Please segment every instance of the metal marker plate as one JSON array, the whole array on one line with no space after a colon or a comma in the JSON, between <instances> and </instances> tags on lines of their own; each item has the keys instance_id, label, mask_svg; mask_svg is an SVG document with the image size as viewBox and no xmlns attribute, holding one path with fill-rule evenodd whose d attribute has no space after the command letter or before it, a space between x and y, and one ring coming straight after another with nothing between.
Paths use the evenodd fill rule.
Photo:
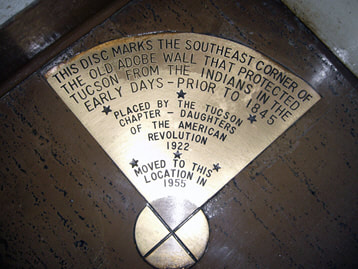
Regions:
<instances>
[{"instance_id":1,"label":"metal marker plate","mask_svg":"<svg viewBox=\"0 0 358 269\"><path fill-rule=\"evenodd\" d=\"M207 220L199 208L320 99L319 95L305 82L265 56L241 44L211 36L189 33L173 33L124 38L105 43L78 55L69 61L53 68L46 75L48 82L148 202L147 207L141 212L136 224L135 237L139 252L152 265L159 268L180 268L193 265L204 253L209 235Z\"/></svg>"}]
</instances>

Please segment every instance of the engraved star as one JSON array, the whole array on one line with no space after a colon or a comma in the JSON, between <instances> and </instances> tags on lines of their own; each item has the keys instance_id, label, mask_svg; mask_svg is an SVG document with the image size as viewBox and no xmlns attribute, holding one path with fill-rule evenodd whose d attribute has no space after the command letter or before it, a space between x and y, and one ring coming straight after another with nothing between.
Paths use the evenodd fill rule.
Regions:
<instances>
[{"instance_id":1,"label":"engraved star","mask_svg":"<svg viewBox=\"0 0 358 269\"><path fill-rule=\"evenodd\" d=\"M220 168L221 169L220 165L219 164L218 162L217 164L213 164L213 170L217 171L218 173Z\"/></svg>"},{"instance_id":2,"label":"engraved star","mask_svg":"<svg viewBox=\"0 0 358 269\"><path fill-rule=\"evenodd\" d=\"M177 92L178 96L178 98L183 98L184 99L185 98L185 94L187 94L182 90L179 91L181 92Z\"/></svg>"},{"instance_id":3,"label":"engraved star","mask_svg":"<svg viewBox=\"0 0 358 269\"><path fill-rule=\"evenodd\" d=\"M258 121L256 119L256 115L253 115L249 114L249 118L246 120L249 120L251 124L256 121Z\"/></svg>"},{"instance_id":4,"label":"engraved star","mask_svg":"<svg viewBox=\"0 0 358 269\"><path fill-rule=\"evenodd\" d=\"M130 163L130 164L132 167L133 168L138 166L138 160L136 160L133 158L131 162Z\"/></svg>"},{"instance_id":5,"label":"engraved star","mask_svg":"<svg viewBox=\"0 0 358 269\"><path fill-rule=\"evenodd\" d=\"M102 112L106 113L107 116L109 112L112 112L112 109L111 111L110 106L105 107L107 106L103 106L103 111Z\"/></svg>"},{"instance_id":6,"label":"engraved star","mask_svg":"<svg viewBox=\"0 0 358 269\"><path fill-rule=\"evenodd\" d=\"M174 158L179 158L180 160L180 156L183 154L178 151L176 152L174 152Z\"/></svg>"}]
</instances>

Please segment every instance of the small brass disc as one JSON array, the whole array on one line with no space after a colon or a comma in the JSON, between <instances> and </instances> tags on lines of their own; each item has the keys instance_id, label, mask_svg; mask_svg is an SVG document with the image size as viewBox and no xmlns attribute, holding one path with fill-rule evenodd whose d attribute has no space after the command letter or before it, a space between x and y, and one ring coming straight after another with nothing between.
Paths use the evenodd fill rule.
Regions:
<instances>
[{"instance_id":1,"label":"small brass disc","mask_svg":"<svg viewBox=\"0 0 358 269\"><path fill-rule=\"evenodd\" d=\"M172 226L174 222L172 218L167 221L163 218L153 206L148 204L141 212L138 217L135 227L135 239L138 250L144 259L153 266L157 268L188 268L196 263L204 253L208 242L209 234L209 226L206 218L202 210L195 211L175 227ZM176 212L180 220L182 212L186 212L190 207L187 202L173 203L173 198L167 198L167 204L172 205L167 207L168 212ZM154 204L165 204L164 198L159 201L155 201Z\"/></svg>"}]
</instances>

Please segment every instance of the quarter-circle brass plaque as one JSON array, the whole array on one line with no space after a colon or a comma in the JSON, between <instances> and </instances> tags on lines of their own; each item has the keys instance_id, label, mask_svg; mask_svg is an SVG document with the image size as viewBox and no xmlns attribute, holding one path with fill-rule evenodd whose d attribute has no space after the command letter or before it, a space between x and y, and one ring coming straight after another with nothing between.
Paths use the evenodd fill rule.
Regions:
<instances>
[{"instance_id":1,"label":"quarter-circle brass plaque","mask_svg":"<svg viewBox=\"0 0 358 269\"><path fill-rule=\"evenodd\" d=\"M209 227L205 216L199 208L320 99L319 95L304 81L270 59L254 50L235 42L211 36L191 33L166 33L118 39L103 44L77 55L72 59L49 70L46 75L48 82L148 202L138 217L135 227L135 238L139 252L149 263L158 268L186 268L196 263L204 253L209 236Z\"/></svg>"}]
</instances>

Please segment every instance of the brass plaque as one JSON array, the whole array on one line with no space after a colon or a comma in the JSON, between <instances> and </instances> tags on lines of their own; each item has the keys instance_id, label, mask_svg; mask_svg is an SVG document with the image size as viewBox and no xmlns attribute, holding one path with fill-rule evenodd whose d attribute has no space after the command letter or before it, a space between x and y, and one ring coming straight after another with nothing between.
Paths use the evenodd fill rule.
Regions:
<instances>
[{"instance_id":1,"label":"brass plaque","mask_svg":"<svg viewBox=\"0 0 358 269\"><path fill-rule=\"evenodd\" d=\"M319 95L304 81L262 54L238 43L211 36L191 33L168 33L125 38L108 42L80 54L69 61L53 68L46 75L48 82L148 202L146 208L140 213L135 226L135 238L140 254L156 268L183 268L195 264L205 251L209 233L208 223L200 207L320 99Z\"/></svg>"}]
</instances>

